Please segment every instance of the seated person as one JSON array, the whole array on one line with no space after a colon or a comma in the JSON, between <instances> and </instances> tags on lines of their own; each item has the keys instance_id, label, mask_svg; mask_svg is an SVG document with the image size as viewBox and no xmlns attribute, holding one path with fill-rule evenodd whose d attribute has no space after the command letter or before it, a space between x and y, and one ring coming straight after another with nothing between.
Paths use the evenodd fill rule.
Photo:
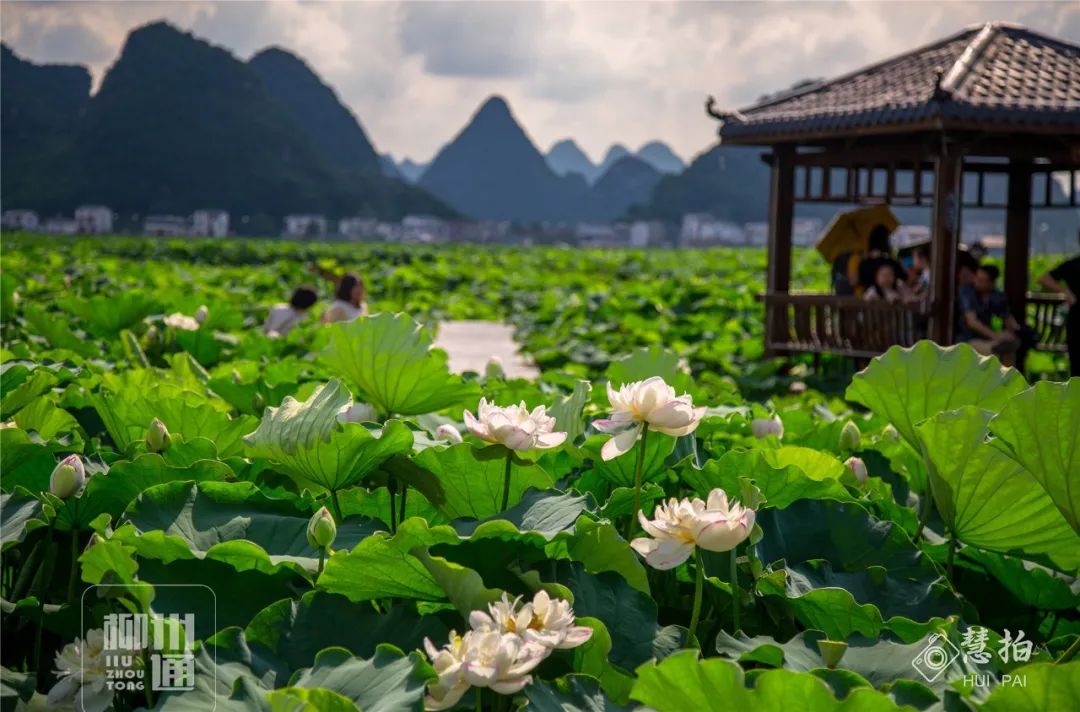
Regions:
<instances>
[{"instance_id":1,"label":"seated person","mask_svg":"<svg viewBox=\"0 0 1080 712\"><path fill-rule=\"evenodd\" d=\"M884 301L888 303L898 303L906 299L909 294L907 287L899 280L897 272L891 264L881 263L878 267L873 285L866 289L862 298L867 301Z\"/></svg>"},{"instance_id":2,"label":"seated person","mask_svg":"<svg viewBox=\"0 0 1080 712\"><path fill-rule=\"evenodd\" d=\"M366 294L364 283L359 276L353 273L346 273L337 284L334 300L322 317L323 323L348 322L367 315Z\"/></svg>"},{"instance_id":3,"label":"seated person","mask_svg":"<svg viewBox=\"0 0 1080 712\"><path fill-rule=\"evenodd\" d=\"M921 245L914 249L912 270L910 270L908 284L914 296L923 297L929 294L931 273L930 266L930 247L926 245Z\"/></svg>"},{"instance_id":4,"label":"seated person","mask_svg":"<svg viewBox=\"0 0 1080 712\"><path fill-rule=\"evenodd\" d=\"M998 267L991 265L980 265L977 269L972 283L961 287L958 297L958 303L963 316L962 329L957 336L957 341L966 341L979 353L984 355L997 354L1004 365L1011 366L1015 364L1016 353L1020 346L1019 334L1020 326L1009 312L1006 298L1003 292L995 287L999 273ZM1001 328L995 327L995 319L999 322Z\"/></svg>"},{"instance_id":5,"label":"seated person","mask_svg":"<svg viewBox=\"0 0 1080 712\"><path fill-rule=\"evenodd\" d=\"M267 335L272 337L285 335L300 321L305 318L309 310L317 302L317 295L313 288L306 286L300 286L294 292L288 304L280 303L273 306L263 326L263 332Z\"/></svg>"},{"instance_id":6,"label":"seated person","mask_svg":"<svg viewBox=\"0 0 1080 712\"><path fill-rule=\"evenodd\" d=\"M884 264L891 265L899 280L907 280L907 274L902 265L891 255L890 230L884 225L876 225L869 235L867 252L862 258L858 265L858 283L855 294L861 294L875 285L880 265Z\"/></svg>"}]
</instances>

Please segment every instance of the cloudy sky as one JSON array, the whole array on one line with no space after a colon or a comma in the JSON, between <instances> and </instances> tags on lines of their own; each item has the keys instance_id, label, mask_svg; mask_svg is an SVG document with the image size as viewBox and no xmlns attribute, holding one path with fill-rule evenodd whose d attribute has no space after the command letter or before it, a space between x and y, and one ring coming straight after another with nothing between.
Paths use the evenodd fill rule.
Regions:
<instances>
[{"instance_id":1,"label":"cloudy sky","mask_svg":"<svg viewBox=\"0 0 1080 712\"><path fill-rule=\"evenodd\" d=\"M275 2L5 2L0 5L0 35L19 54L34 61L87 64L98 82L115 59L130 28L163 18L246 59L268 45L279 45L302 56L355 112L380 151L425 161L457 133L486 96L497 92L508 99L517 117L543 151L560 138L572 137L595 159L615 140L634 148L651 139L662 139L687 159L705 148L713 140L715 125L703 111L704 97L713 93L722 107L735 107L809 77L831 76L988 20L1012 21L1080 43L1080 3L1076 2L763 2L333 2L313 0L279 0Z\"/></svg>"}]
</instances>

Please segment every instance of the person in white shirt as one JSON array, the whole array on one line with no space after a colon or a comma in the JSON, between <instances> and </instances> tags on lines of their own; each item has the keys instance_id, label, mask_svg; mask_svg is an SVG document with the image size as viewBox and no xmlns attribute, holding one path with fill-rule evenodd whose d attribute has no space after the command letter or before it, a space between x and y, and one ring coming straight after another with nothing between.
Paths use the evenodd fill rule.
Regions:
<instances>
[{"instance_id":1,"label":"person in white shirt","mask_svg":"<svg viewBox=\"0 0 1080 712\"><path fill-rule=\"evenodd\" d=\"M322 316L322 323L346 322L354 320L359 317L367 315L366 293L363 281L359 276L353 273L346 273L337 283L334 301Z\"/></svg>"},{"instance_id":2,"label":"person in white shirt","mask_svg":"<svg viewBox=\"0 0 1080 712\"><path fill-rule=\"evenodd\" d=\"M309 310L317 302L317 295L314 289L308 286L301 286L296 289L290 299L289 303L280 303L273 306L263 326L263 332L270 337L284 336L298 323L306 317Z\"/></svg>"}]
</instances>

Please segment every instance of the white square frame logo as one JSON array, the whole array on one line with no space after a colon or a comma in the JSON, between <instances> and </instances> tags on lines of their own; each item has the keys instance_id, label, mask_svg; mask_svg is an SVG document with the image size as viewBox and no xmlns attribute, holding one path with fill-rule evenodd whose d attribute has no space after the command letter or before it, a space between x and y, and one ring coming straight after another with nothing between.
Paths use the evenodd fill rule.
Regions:
<instances>
[{"instance_id":1,"label":"white square frame logo","mask_svg":"<svg viewBox=\"0 0 1080 712\"><path fill-rule=\"evenodd\" d=\"M194 652L192 646L194 639L194 613L165 615L157 614L153 617L154 642L164 638L166 627L162 621L171 620L174 624L183 621L185 639L182 643L183 654L154 655L153 679L157 683L164 669L174 673L176 664L183 664L186 676L190 676L189 685L160 687L155 684L150 688L158 692L181 691L194 689ZM93 591L126 590L143 587L153 590L168 588L191 588L210 593L212 600L213 630L218 631L216 593L210 586L203 584L165 584L131 583L127 584L94 584L84 588L80 602L80 635L85 641L87 634L85 615L87 610L87 594ZM132 618L132 629L142 636L144 643L150 620L147 614L118 614ZM181 644L175 626L169 629L173 650ZM213 672L213 688L217 686L217 666L216 647L212 651L214 665ZM144 668L138 678L138 683L144 686L151 683ZM213 712L217 704L216 696L208 712ZM85 687L80 684L79 695L85 694ZM80 668L85 669L85 659L80 659ZM80 655L85 656L85 645L80 650Z\"/></svg>"}]
</instances>

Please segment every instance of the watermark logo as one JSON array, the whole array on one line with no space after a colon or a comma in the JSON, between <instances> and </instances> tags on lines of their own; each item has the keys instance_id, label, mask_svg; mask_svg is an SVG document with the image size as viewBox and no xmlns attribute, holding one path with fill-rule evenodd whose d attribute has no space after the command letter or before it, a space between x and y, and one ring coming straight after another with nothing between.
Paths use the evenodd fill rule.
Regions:
<instances>
[{"instance_id":1,"label":"watermark logo","mask_svg":"<svg viewBox=\"0 0 1080 712\"><path fill-rule=\"evenodd\" d=\"M958 660L981 665L991 663L992 653L987 649L989 644L989 631L981 626L971 626L962 633L959 648L943 635L936 633L930 637L926 645L912 661L913 668L928 682L935 681ZM1026 639L1024 631L1018 630L1015 639L1007 628L1000 642L998 654L1003 663L1030 661L1033 651L1033 642ZM1002 685L1017 686L1026 686L1026 675L1003 675L998 682L991 673L967 673L962 680L964 685L970 687L988 687L997 682Z\"/></svg>"}]
</instances>

